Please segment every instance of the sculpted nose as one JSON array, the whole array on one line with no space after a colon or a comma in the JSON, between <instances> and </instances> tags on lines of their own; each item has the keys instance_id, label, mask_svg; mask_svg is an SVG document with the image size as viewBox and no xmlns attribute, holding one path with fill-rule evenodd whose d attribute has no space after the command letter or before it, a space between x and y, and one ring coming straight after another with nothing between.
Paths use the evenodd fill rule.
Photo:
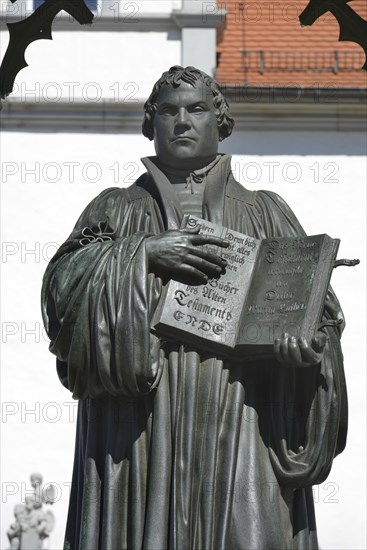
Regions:
<instances>
[{"instance_id":1,"label":"sculpted nose","mask_svg":"<svg viewBox=\"0 0 367 550\"><path fill-rule=\"evenodd\" d=\"M176 127L178 127L183 128L181 127L189 128L191 127L191 123L189 114L185 108L180 108L178 111L176 121Z\"/></svg>"}]
</instances>

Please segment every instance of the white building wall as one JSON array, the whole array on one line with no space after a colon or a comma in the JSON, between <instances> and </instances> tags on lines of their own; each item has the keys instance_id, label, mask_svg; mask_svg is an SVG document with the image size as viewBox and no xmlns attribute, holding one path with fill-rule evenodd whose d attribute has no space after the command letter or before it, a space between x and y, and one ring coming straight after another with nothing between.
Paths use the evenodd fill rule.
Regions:
<instances>
[{"instance_id":1,"label":"white building wall","mask_svg":"<svg viewBox=\"0 0 367 550\"><path fill-rule=\"evenodd\" d=\"M109 101L136 102L150 93L151 85L163 71L173 65L181 63L181 34L178 29L174 31L141 33L142 32L111 32L105 31L95 32L88 30L82 32L66 31L55 31L53 41L40 40L32 43L27 49L26 58L29 66L21 70L15 83L14 89L10 99L18 99L22 101L42 101L56 105L62 101L69 102L81 100L89 104L95 102ZM6 33L0 33L1 41L1 51L5 51L8 38Z\"/></svg>"},{"instance_id":2,"label":"white building wall","mask_svg":"<svg viewBox=\"0 0 367 550\"><path fill-rule=\"evenodd\" d=\"M97 8L95 16L97 18L102 16L102 13L115 15L120 14L125 15L130 12L149 13L170 13L172 10L181 9L183 0L97 0ZM33 12L34 0L17 0L17 4L11 4L9 0L0 0L0 13L7 16L12 15L22 17L29 15ZM191 4L195 4L201 3L201 0L194 0ZM63 12L61 17L66 15Z\"/></svg>"}]
</instances>

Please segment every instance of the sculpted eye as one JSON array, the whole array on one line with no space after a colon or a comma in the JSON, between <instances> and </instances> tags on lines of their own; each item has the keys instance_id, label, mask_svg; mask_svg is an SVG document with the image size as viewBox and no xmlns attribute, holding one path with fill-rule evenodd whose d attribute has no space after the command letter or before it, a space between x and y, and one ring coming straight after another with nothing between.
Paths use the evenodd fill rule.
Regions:
<instances>
[{"instance_id":1,"label":"sculpted eye","mask_svg":"<svg viewBox=\"0 0 367 550\"><path fill-rule=\"evenodd\" d=\"M191 112L198 113L204 112L206 109L201 105L194 105L196 106L192 107Z\"/></svg>"},{"instance_id":2,"label":"sculpted eye","mask_svg":"<svg viewBox=\"0 0 367 550\"><path fill-rule=\"evenodd\" d=\"M177 110L173 107L169 106L165 106L159 109L159 114L167 115L171 115L171 116L175 115L176 111Z\"/></svg>"}]
</instances>

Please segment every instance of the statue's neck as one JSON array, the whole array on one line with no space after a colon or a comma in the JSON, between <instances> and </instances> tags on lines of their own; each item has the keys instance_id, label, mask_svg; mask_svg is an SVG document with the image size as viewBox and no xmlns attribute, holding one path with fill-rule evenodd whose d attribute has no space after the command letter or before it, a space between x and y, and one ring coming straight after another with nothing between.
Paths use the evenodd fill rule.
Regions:
<instances>
[{"instance_id":1,"label":"statue's neck","mask_svg":"<svg viewBox=\"0 0 367 550\"><path fill-rule=\"evenodd\" d=\"M171 183L182 183L186 182L193 177L198 179L202 178L202 180L217 163L220 159L222 155L217 154L211 161L203 166L198 167L194 169L178 169L174 167L165 165L157 156L154 160L159 169L167 176Z\"/></svg>"}]
</instances>

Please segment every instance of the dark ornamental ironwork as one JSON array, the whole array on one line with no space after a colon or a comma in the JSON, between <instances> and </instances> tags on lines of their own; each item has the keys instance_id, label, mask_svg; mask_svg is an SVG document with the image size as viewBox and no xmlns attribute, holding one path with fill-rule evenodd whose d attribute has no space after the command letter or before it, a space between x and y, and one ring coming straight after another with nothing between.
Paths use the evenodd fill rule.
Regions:
<instances>
[{"instance_id":1,"label":"dark ornamental ironwork","mask_svg":"<svg viewBox=\"0 0 367 550\"><path fill-rule=\"evenodd\" d=\"M28 65L25 58L25 53L27 48L32 42L42 39L52 40L52 24L54 19L59 12L63 10L68 13L81 24L91 24L94 16L83 0L45 0L30 16L22 20L12 23L7 24L10 36L9 43L0 68L0 98L3 99L12 92L15 79L19 71ZM10 0L14 3L17 0Z\"/></svg>"},{"instance_id":2,"label":"dark ornamental ironwork","mask_svg":"<svg viewBox=\"0 0 367 550\"><path fill-rule=\"evenodd\" d=\"M364 65L360 68L367 70L367 22L350 7L347 0L310 0L304 11L300 14L299 19L302 26L308 26L313 24L321 16L330 11L338 22L340 28L339 41L351 41L360 45L364 50L366 57Z\"/></svg>"}]
</instances>

